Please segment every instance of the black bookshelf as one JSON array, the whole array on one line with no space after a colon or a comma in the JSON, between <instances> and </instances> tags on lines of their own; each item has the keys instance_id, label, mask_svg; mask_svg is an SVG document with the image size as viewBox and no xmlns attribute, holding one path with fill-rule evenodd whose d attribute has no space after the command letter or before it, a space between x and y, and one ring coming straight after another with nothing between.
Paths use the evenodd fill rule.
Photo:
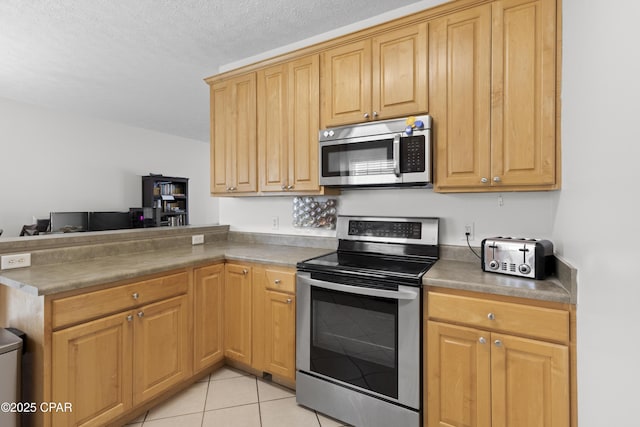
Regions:
<instances>
[{"instance_id":1,"label":"black bookshelf","mask_svg":"<svg viewBox=\"0 0 640 427\"><path fill-rule=\"evenodd\" d=\"M179 177L171 177L160 175L149 175L147 176L142 176L142 199L143 207L149 208L153 208L154 214L159 218L154 218L157 225L164 226L180 226L189 224L188 193L188 184L189 178Z\"/></svg>"}]
</instances>

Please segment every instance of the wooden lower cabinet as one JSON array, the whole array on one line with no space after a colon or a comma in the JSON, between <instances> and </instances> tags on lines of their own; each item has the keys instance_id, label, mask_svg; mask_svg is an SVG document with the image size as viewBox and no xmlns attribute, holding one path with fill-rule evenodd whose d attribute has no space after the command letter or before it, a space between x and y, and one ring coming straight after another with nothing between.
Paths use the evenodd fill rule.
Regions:
<instances>
[{"instance_id":1,"label":"wooden lower cabinet","mask_svg":"<svg viewBox=\"0 0 640 427\"><path fill-rule=\"evenodd\" d=\"M265 292L264 323L264 366L263 370L290 380L295 382L295 328L296 304L294 295L268 290Z\"/></svg>"},{"instance_id":2,"label":"wooden lower cabinet","mask_svg":"<svg viewBox=\"0 0 640 427\"><path fill-rule=\"evenodd\" d=\"M194 322L194 373L199 372L223 360L224 356L223 338L224 334L224 312L223 307L224 299L225 267L223 263L202 267L194 269L194 281L193 294L194 306L193 310Z\"/></svg>"},{"instance_id":3,"label":"wooden lower cabinet","mask_svg":"<svg viewBox=\"0 0 640 427\"><path fill-rule=\"evenodd\" d=\"M146 306L141 307L134 316L133 363L133 401L134 405L144 402L186 379L191 375L191 364L189 358L188 322L187 297L184 295Z\"/></svg>"},{"instance_id":4,"label":"wooden lower cabinet","mask_svg":"<svg viewBox=\"0 0 640 427\"><path fill-rule=\"evenodd\" d=\"M426 402L425 425L432 427L569 427L571 418L569 345L550 342L440 321L428 320L426 324L425 362ZM509 328L511 311L517 304L497 302L490 314L491 321L497 321ZM442 315L456 317L455 322L472 323L468 311L460 311L456 315L452 306ZM437 317L436 300L446 306L447 295L429 302L429 306ZM478 298L479 305L489 305L491 301ZM532 308L522 305L522 316ZM548 316L556 315L550 309Z\"/></svg>"},{"instance_id":5,"label":"wooden lower cabinet","mask_svg":"<svg viewBox=\"0 0 640 427\"><path fill-rule=\"evenodd\" d=\"M228 263L225 267L224 302L224 356L246 365L251 365L252 361L252 266Z\"/></svg>"},{"instance_id":6,"label":"wooden lower cabinet","mask_svg":"<svg viewBox=\"0 0 640 427\"><path fill-rule=\"evenodd\" d=\"M99 426L123 414L132 407L132 339L133 335L132 312L124 312L52 333L53 354L52 371L52 402L71 402L74 411L55 413L52 418L52 426Z\"/></svg>"}]
</instances>

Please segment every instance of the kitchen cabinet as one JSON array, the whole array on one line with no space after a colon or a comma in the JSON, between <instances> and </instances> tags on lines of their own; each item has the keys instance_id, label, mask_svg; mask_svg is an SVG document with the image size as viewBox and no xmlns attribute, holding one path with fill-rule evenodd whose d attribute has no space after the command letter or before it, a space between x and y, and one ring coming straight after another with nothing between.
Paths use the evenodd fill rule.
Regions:
<instances>
[{"instance_id":1,"label":"kitchen cabinet","mask_svg":"<svg viewBox=\"0 0 640 427\"><path fill-rule=\"evenodd\" d=\"M53 300L51 304L53 329L51 357L52 375L52 401L73 403L74 412L52 414L52 425L103 425L128 411L131 407L149 400L189 377L192 366L188 358L190 341L188 337L189 327L188 318L187 273L176 273L147 280Z\"/></svg>"},{"instance_id":2,"label":"kitchen cabinet","mask_svg":"<svg viewBox=\"0 0 640 427\"><path fill-rule=\"evenodd\" d=\"M257 71L258 156L259 188L261 192L281 193L293 191L300 192L319 192L321 188L318 182L318 150L317 146L319 123L319 55L311 55Z\"/></svg>"},{"instance_id":3,"label":"kitchen cabinet","mask_svg":"<svg viewBox=\"0 0 640 427\"><path fill-rule=\"evenodd\" d=\"M254 339L254 368L260 371L267 372L291 384L295 383L295 326L296 308L295 285L295 269L291 268L271 266L257 266L254 271L255 288L259 294L254 300L256 304L254 311L254 324L256 333Z\"/></svg>"},{"instance_id":4,"label":"kitchen cabinet","mask_svg":"<svg viewBox=\"0 0 640 427\"><path fill-rule=\"evenodd\" d=\"M215 195L225 195L241 193L256 193L257 187L256 93L256 76L254 72L213 83L210 88L211 96L211 192Z\"/></svg>"},{"instance_id":5,"label":"kitchen cabinet","mask_svg":"<svg viewBox=\"0 0 640 427\"><path fill-rule=\"evenodd\" d=\"M379 33L369 38L328 49L322 53L322 65L323 73L321 85L323 127L329 127L352 123L426 113L428 108L427 63L427 23L418 23L397 29Z\"/></svg>"},{"instance_id":6,"label":"kitchen cabinet","mask_svg":"<svg viewBox=\"0 0 640 427\"><path fill-rule=\"evenodd\" d=\"M568 426L570 418L569 344L569 314L566 310L434 292L429 292L427 298L428 319L426 323L425 361L426 373L426 425L430 427L454 425L476 427L536 426L555 427Z\"/></svg>"},{"instance_id":7,"label":"kitchen cabinet","mask_svg":"<svg viewBox=\"0 0 640 427\"><path fill-rule=\"evenodd\" d=\"M448 14L429 22L429 62L430 112L435 122L435 190L443 192L469 191L546 190L557 188L556 127L556 7L555 0L503 0Z\"/></svg>"},{"instance_id":8,"label":"kitchen cabinet","mask_svg":"<svg viewBox=\"0 0 640 427\"><path fill-rule=\"evenodd\" d=\"M194 269L193 305L194 327L194 372L199 372L223 360L224 356L223 338L224 334L224 283L225 279L223 263L213 265L201 267Z\"/></svg>"},{"instance_id":9,"label":"kitchen cabinet","mask_svg":"<svg viewBox=\"0 0 640 427\"><path fill-rule=\"evenodd\" d=\"M232 263L227 263L225 267L224 302L224 353L225 357L239 362L249 366L252 364L252 266Z\"/></svg>"}]
</instances>

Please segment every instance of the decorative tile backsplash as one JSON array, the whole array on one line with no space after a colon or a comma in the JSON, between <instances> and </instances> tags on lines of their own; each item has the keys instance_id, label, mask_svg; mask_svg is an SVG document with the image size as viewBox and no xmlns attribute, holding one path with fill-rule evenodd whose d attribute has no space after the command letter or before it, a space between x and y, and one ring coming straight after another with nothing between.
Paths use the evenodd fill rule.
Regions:
<instances>
[{"instance_id":1,"label":"decorative tile backsplash","mask_svg":"<svg viewBox=\"0 0 640 427\"><path fill-rule=\"evenodd\" d=\"M337 199L332 199L320 200L313 197L294 197L292 213L294 227L317 228L335 229L337 213Z\"/></svg>"}]
</instances>

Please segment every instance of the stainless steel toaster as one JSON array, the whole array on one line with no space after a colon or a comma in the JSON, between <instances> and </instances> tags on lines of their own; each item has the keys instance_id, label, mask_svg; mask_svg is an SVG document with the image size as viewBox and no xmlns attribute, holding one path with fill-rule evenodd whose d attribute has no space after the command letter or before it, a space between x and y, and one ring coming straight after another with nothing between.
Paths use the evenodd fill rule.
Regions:
<instances>
[{"instance_id":1,"label":"stainless steel toaster","mask_svg":"<svg viewBox=\"0 0 640 427\"><path fill-rule=\"evenodd\" d=\"M483 271L505 274L536 279L544 279L554 272L555 265L553 253L553 244L549 240L503 237L493 237L482 240L481 262Z\"/></svg>"}]
</instances>

